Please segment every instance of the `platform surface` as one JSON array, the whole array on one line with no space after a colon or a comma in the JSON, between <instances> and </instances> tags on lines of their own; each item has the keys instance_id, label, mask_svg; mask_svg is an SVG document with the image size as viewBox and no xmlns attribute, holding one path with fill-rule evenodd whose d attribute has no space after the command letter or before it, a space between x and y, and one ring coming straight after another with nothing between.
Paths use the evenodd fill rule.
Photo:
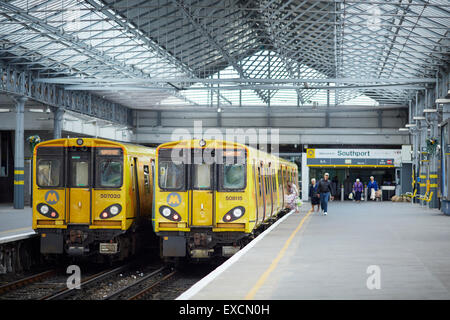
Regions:
<instances>
[{"instance_id":1,"label":"platform surface","mask_svg":"<svg viewBox=\"0 0 450 320\"><path fill-rule=\"evenodd\" d=\"M23 209L14 209L12 204L0 204L0 244L23 239L36 235L32 227L32 210L30 207L26 207Z\"/></svg>"},{"instance_id":2,"label":"platform surface","mask_svg":"<svg viewBox=\"0 0 450 320\"><path fill-rule=\"evenodd\" d=\"M374 203L332 202L329 206L328 216L307 213L310 203L305 203L300 213L290 215L261 240L222 271L215 271L185 293L179 299L384 299L450 299L450 217L434 209L429 209L408 203L378 202ZM378 284L380 289L372 288Z\"/></svg>"}]
</instances>

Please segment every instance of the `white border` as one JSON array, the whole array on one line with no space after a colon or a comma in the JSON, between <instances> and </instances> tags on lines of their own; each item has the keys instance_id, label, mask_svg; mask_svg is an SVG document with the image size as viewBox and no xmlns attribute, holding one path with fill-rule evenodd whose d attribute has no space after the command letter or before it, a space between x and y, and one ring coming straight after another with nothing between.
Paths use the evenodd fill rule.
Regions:
<instances>
[{"instance_id":1,"label":"white border","mask_svg":"<svg viewBox=\"0 0 450 320\"><path fill-rule=\"evenodd\" d=\"M293 210L278 220L272 225L243 248L214 270L206 276L196 283L190 288L182 294L174 300L187 300L191 298L210 283L244 255L268 234L281 223L289 217L295 211Z\"/></svg>"}]
</instances>

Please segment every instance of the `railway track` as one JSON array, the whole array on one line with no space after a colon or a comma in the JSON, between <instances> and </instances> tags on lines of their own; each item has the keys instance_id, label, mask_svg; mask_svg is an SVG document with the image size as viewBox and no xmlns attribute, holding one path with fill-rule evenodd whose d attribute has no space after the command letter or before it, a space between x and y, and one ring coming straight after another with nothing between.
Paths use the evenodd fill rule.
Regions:
<instances>
[{"instance_id":1,"label":"railway track","mask_svg":"<svg viewBox=\"0 0 450 320\"><path fill-rule=\"evenodd\" d=\"M56 269L52 269L46 271L35 274L22 279L17 280L13 282L0 286L0 295L2 295L17 289L21 288L27 285L41 281L57 274L57 270Z\"/></svg>"},{"instance_id":2,"label":"railway track","mask_svg":"<svg viewBox=\"0 0 450 320\"><path fill-rule=\"evenodd\" d=\"M171 271L167 266L163 266L151 272L145 276L138 280L116 291L104 298L104 300L116 300L118 299L135 300L139 299L145 295L150 292L162 283L172 278L178 271L173 271L163 276L162 276L166 271Z\"/></svg>"},{"instance_id":3,"label":"railway track","mask_svg":"<svg viewBox=\"0 0 450 320\"><path fill-rule=\"evenodd\" d=\"M87 287L91 286L108 278L126 270L130 268L130 263L119 267L103 271L93 275L87 278L82 280L80 284L82 289L70 289L67 287L57 290L45 296L40 298L39 300L59 300L64 299L74 294L78 294L80 290L84 290Z\"/></svg>"},{"instance_id":4,"label":"railway track","mask_svg":"<svg viewBox=\"0 0 450 320\"><path fill-rule=\"evenodd\" d=\"M81 289L68 289L66 283L68 275L60 270L49 270L0 286L0 299L13 300L22 299L41 300L138 300L142 299L155 300L168 300L173 299L186 290L210 271L210 267L206 268L197 266L193 268L187 266L175 271L172 267L158 263L140 263L132 262L118 267L101 271L95 270L87 271L86 276L80 283Z\"/></svg>"}]
</instances>

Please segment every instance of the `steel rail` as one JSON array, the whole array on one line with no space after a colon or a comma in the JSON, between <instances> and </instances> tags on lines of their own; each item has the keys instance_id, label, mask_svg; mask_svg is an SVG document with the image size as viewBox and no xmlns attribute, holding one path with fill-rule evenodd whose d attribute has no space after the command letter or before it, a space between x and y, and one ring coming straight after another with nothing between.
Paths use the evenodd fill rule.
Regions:
<instances>
[{"instance_id":1,"label":"steel rail","mask_svg":"<svg viewBox=\"0 0 450 320\"><path fill-rule=\"evenodd\" d=\"M164 266L160 268L143 277L137 281L122 288L116 291L104 298L104 300L111 300L118 297L124 293L125 292L137 286L152 277L153 277L168 267Z\"/></svg>"},{"instance_id":2,"label":"steel rail","mask_svg":"<svg viewBox=\"0 0 450 320\"><path fill-rule=\"evenodd\" d=\"M49 277L55 274L56 274L56 270L52 269L47 271L36 274L22 279L0 286L0 294L4 294L11 291L19 288L24 286L28 284L34 283L38 281Z\"/></svg>"},{"instance_id":3,"label":"steel rail","mask_svg":"<svg viewBox=\"0 0 450 320\"><path fill-rule=\"evenodd\" d=\"M130 267L128 263L127 265L122 266L112 269L100 272L81 281L81 286L86 286L97 282L109 277L110 276L122 271ZM70 289L66 287L41 298L38 300L54 300L63 298L68 296L76 291L74 288Z\"/></svg>"},{"instance_id":4,"label":"steel rail","mask_svg":"<svg viewBox=\"0 0 450 320\"><path fill-rule=\"evenodd\" d=\"M165 276L150 286L144 289L138 293L127 299L130 300L137 300L141 298L154 288L163 282L169 279L174 276L177 272L178 271L174 271L169 274Z\"/></svg>"}]
</instances>

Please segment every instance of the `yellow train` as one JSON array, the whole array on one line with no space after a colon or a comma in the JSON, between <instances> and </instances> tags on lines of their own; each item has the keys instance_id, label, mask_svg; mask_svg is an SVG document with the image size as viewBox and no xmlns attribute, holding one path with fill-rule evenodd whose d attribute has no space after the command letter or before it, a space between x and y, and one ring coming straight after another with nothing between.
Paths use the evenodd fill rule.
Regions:
<instances>
[{"instance_id":1,"label":"yellow train","mask_svg":"<svg viewBox=\"0 0 450 320\"><path fill-rule=\"evenodd\" d=\"M153 224L154 230L161 240L161 256L166 257L185 257L197 259L208 258L215 256L230 256L239 250L253 232L271 218L287 207L284 198L288 181L298 184L298 169L296 164L239 143L211 140L183 140L162 144L156 149L155 188L154 197Z\"/></svg>"},{"instance_id":2,"label":"yellow train","mask_svg":"<svg viewBox=\"0 0 450 320\"><path fill-rule=\"evenodd\" d=\"M66 254L70 256L85 256L101 253L113 259L122 259L134 253L138 244L136 229L147 225L151 228L152 197L153 189L153 171L155 160L155 149L136 145L120 143L101 139L89 138L70 138L45 141L35 147L33 157L33 229L41 235L41 254Z\"/></svg>"}]
</instances>

